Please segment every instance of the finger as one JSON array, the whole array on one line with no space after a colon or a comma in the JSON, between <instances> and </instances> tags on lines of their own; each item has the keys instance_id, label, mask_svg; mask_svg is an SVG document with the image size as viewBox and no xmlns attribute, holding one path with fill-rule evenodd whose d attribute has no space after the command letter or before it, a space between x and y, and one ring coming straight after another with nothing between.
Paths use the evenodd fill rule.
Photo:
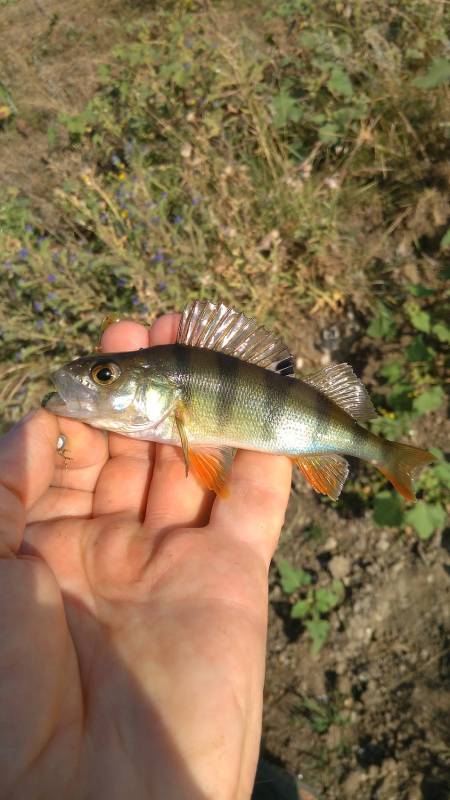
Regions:
<instances>
[{"instance_id":1,"label":"finger","mask_svg":"<svg viewBox=\"0 0 450 800\"><path fill-rule=\"evenodd\" d=\"M109 437L109 448L111 459L105 466L99 479L96 490L92 515L97 516L107 513L126 512L141 519L144 515L148 490L152 474L155 449L154 442L140 441L112 432ZM124 320L109 326L103 334L101 343L102 349L107 352L120 352L148 347L161 343L161 338L171 335L174 315L167 315L158 320L150 330L144 326L132 321Z\"/></svg>"},{"instance_id":2,"label":"finger","mask_svg":"<svg viewBox=\"0 0 450 800\"><path fill-rule=\"evenodd\" d=\"M55 454L59 431L59 427L56 418L43 410L39 410L25 418L0 440L0 558L16 554L21 544L27 511L47 489L52 479L55 468Z\"/></svg>"},{"instance_id":3,"label":"finger","mask_svg":"<svg viewBox=\"0 0 450 800\"><path fill-rule=\"evenodd\" d=\"M190 472L187 477L181 448L169 445L157 445L152 479L148 495L147 508L145 518L145 527L150 536L156 532L164 533L179 527L196 527L205 525L208 521L214 497L214 493L204 490Z\"/></svg>"},{"instance_id":4,"label":"finger","mask_svg":"<svg viewBox=\"0 0 450 800\"><path fill-rule=\"evenodd\" d=\"M27 517L27 524L71 517L88 518L92 515L93 499L93 493L90 491L50 487L32 506L28 512Z\"/></svg>"},{"instance_id":5,"label":"finger","mask_svg":"<svg viewBox=\"0 0 450 800\"><path fill-rule=\"evenodd\" d=\"M65 436L65 447L62 454L57 453L55 447L55 468L51 486L58 488L93 492L102 469L108 459L108 440L105 433L79 421L62 417L54 417L57 421L59 432Z\"/></svg>"},{"instance_id":6,"label":"finger","mask_svg":"<svg viewBox=\"0 0 450 800\"><path fill-rule=\"evenodd\" d=\"M233 465L229 487L229 498L222 500L217 498L211 513L211 525L219 527L222 531L226 531L230 538L234 537L253 546L264 559L268 566L276 548L283 523L291 486L292 466L287 457L239 450Z\"/></svg>"}]
</instances>

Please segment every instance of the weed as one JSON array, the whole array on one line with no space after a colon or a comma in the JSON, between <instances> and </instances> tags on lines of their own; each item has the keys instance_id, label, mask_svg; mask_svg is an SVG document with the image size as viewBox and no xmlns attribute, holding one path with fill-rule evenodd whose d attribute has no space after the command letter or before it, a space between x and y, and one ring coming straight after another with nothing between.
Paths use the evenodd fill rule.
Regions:
<instances>
[{"instance_id":1,"label":"weed","mask_svg":"<svg viewBox=\"0 0 450 800\"><path fill-rule=\"evenodd\" d=\"M407 285L402 306L392 309L380 301L366 330L372 347L381 350L385 342L389 343L390 357L380 362L375 400L380 416L371 425L373 431L390 439L401 439L417 427L423 418L434 412L442 411L445 403L445 384L446 362L442 348L450 339L448 316L449 307L443 292L436 287L416 283ZM355 490L360 493L366 503L372 499L374 520L377 524L413 530L421 539L426 540L443 527L446 520L446 500L450 486L450 467L443 452L438 448L431 448L438 461L423 470L417 482L417 489L420 499L416 506L408 509L397 493L385 489L379 476L371 476L369 486L360 478L350 483L343 495L343 504L347 493Z\"/></svg>"},{"instance_id":2,"label":"weed","mask_svg":"<svg viewBox=\"0 0 450 800\"><path fill-rule=\"evenodd\" d=\"M344 587L341 581L336 579L331 582L330 586L316 588L311 586L312 579L310 574L303 570L293 568L287 560L279 560L276 565L280 576L280 583L283 590L289 597L292 602L290 616L294 619L302 620L312 640L311 654L317 654L325 643L330 629L330 624L326 617L330 611L342 602L344 598Z\"/></svg>"},{"instance_id":3,"label":"weed","mask_svg":"<svg viewBox=\"0 0 450 800\"><path fill-rule=\"evenodd\" d=\"M327 697L320 700L313 698L304 697L295 707L294 713L299 715L305 718L310 726L312 731L319 734L326 734L332 725L343 726L348 723L348 718L341 713L342 698L336 696L331 699Z\"/></svg>"}]
</instances>

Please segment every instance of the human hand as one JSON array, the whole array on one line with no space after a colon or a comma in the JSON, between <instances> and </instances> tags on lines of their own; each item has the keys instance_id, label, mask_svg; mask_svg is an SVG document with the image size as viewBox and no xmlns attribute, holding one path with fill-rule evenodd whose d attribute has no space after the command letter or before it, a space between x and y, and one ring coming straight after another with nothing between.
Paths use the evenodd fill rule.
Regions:
<instances>
[{"instance_id":1,"label":"human hand","mask_svg":"<svg viewBox=\"0 0 450 800\"><path fill-rule=\"evenodd\" d=\"M79 422L56 417L40 409L9 432L0 443L0 796L9 800L89 799L240 800L251 796L260 739L267 617L267 572L283 521L290 485L291 466L287 458L239 451L232 469L229 499L222 500L203 490L191 475L186 479L181 449L103 433ZM133 322L115 323L103 334L103 350L115 352L174 341L179 317L167 314L149 330ZM66 434L71 459L65 466L55 447L60 433Z\"/></svg>"}]
</instances>

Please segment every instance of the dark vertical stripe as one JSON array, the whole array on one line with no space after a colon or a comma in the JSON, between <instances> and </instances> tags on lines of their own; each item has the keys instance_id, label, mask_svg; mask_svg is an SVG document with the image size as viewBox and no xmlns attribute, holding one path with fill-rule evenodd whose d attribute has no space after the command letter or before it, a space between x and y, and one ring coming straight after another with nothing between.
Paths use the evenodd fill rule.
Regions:
<instances>
[{"instance_id":1,"label":"dark vertical stripe","mask_svg":"<svg viewBox=\"0 0 450 800\"><path fill-rule=\"evenodd\" d=\"M191 351L189 346L177 345L174 347L175 353L177 378L177 382L182 388L183 401L187 407L190 403L192 398Z\"/></svg>"},{"instance_id":2,"label":"dark vertical stripe","mask_svg":"<svg viewBox=\"0 0 450 800\"><path fill-rule=\"evenodd\" d=\"M219 425L219 430L226 430L233 418L233 413L237 400L237 395L239 386L240 364L238 359L217 354L215 360L217 367L219 378L219 389L216 394L215 401L215 411L216 419Z\"/></svg>"},{"instance_id":3,"label":"dark vertical stripe","mask_svg":"<svg viewBox=\"0 0 450 800\"><path fill-rule=\"evenodd\" d=\"M314 427L311 432L311 439L313 443L323 439L327 434L333 422L332 417L332 406L329 399L322 393L312 388L315 395L314 400L314 410L316 417Z\"/></svg>"},{"instance_id":4,"label":"dark vertical stripe","mask_svg":"<svg viewBox=\"0 0 450 800\"><path fill-rule=\"evenodd\" d=\"M269 370L264 370L264 417L270 429L266 431L267 436L271 439L275 436L281 423L286 420L286 416L291 396L291 391L294 381L288 377L280 376Z\"/></svg>"}]
</instances>

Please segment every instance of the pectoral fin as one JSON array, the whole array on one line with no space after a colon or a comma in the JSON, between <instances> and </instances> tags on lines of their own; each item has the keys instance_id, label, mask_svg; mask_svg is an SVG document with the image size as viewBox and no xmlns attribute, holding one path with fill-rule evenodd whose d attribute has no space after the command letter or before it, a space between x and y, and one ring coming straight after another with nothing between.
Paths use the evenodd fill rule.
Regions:
<instances>
[{"instance_id":1,"label":"pectoral fin","mask_svg":"<svg viewBox=\"0 0 450 800\"><path fill-rule=\"evenodd\" d=\"M303 455L292 457L292 460L299 468L312 487L318 492L327 495L333 500L337 500L340 494L345 481L348 475L349 467L345 459L338 455L328 453L326 454L319 454Z\"/></svg>"},{"instance_id":2,"label":"pectoral fin","mask_svg":"<svg viewBox=\"0 0 450 800\"><path fill-rule=\"evenodd\" d=\"M205 488L213 491L223 499L229 494L226 487L235 451L232 447L190 447L185 424L184 408L181 403L175 408L175 420L179 434L185 463L186 477L191 469L198 482Z\"/></svg>"},{"instance_id":3,"label":"pectoral fin","mask_svg":"<svg viewBox=\"0 0 450 800\"><path fill-rule=\"evenodd\" d=\"M186 477L188 476L190 461L189 444L184 421L184 415L182 407L180 403L177 407L175 411L175 420L180 437L183 453L185 464L185 469Z\"/></svg>"}]
</instances>

